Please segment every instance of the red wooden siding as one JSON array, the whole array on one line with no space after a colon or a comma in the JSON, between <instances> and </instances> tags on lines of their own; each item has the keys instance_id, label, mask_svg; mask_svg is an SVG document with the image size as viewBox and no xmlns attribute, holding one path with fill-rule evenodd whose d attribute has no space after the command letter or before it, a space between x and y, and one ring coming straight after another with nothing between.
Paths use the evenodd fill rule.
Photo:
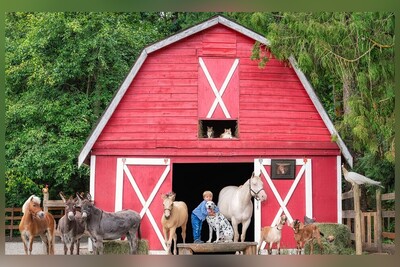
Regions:
<instances>
[{"instance_id":1,"label":"red wooden siding","mask_svg":"<svg viewBox=\"0 0 400 267\"><path fill-rule=\"evenodd\" d=\"M336 157L313 157L313 195L312 194L313 201L313 212L315 217L317 221L322 222L337 222L337 216L336 211L338 210L337 201L338 197L342 193L337 191L337 171L335 167L336 165Z\"/></svg>"},{"instance_id":2,"label":"red wooden siding","mask_svg":"<svg viewBox=\"0 0 400 267\"><path fill-rule=\"evenodd\" d=\"M96 162L96 171L95 188L94 197L96 206L100 207L104 210L110 212L115 212L115 188L116 182L115 178L116 172L116 158L109 156L105 156L103 157L97 157ZM109 177L114 177L111 179L106 179Z\"/></svg>"},{"instance_id":3,"label":"red wooden siding","mask_svg":"<svg viewBox=\"0 0 400 267\"><path fill-rule=\"evenodd\" d=\"M134 156L158 155L193 156L269 155L339 155L340 152L336 143L331 142L330 134L293 70L284 64L272 58L263 70L250 57L253 40L222 25L218 25L175 43L150 54L146 60L102 132L93 147L92 154L119 154ZM198 104L203 102L202 95L199 91L201 70L199 66L199 57L209 60L218 60L225 57L231 61L238 57L239 63L237 71L239 91L237 109L239 132L239 140L207 140L198 138L198 121L204 117L203 108ZM210 100L204 99L209 110L209 101L213 101L215 96L208 87ZM229 112L235 109L228 107Z\"/></svg>"}]
</instances>

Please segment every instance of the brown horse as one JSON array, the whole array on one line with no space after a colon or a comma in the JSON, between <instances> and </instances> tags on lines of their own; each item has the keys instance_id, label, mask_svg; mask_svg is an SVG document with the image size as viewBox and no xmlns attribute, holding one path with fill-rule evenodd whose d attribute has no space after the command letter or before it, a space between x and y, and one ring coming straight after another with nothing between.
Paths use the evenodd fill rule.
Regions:
<instances>
[{"instance_id":1,"label":"brown horse","mask_svg":"<svg viewBox=\"0 0 400 267\"><path fill-rule=\"evenodd\" d=\"M163 204L164 211L161 220L162 225L163 229L163 232L168 254L172 254L171 253L172 238L174 241L174 255L178 254L177 253L176 244L177 240L176 229L181 227L182 232L181 232L183 243L185 243L186 235L186 227L188 219L188 210L187 206L184 202L180 201L175 201L176 194L172 192L167 194L162 194Z\"/></svg>"},{"instance_id":2,"label":"brown horse","mask_svg":"<svg viewBox=\"0 0 400 267\"><path fill-rule=\"evenodd\" d=\"M21 221L19 225L19 229L24 247L25 253L27 255L32 255L32 246L34 237L40 236L43 243L46 248L46 254L50 255L54 255L54 247L55 229L56 223L52 214L42 211L40 204L41 203L40 198L32 194L24 203L22 209L23 215Z\"/></svg>"}]
</instances>

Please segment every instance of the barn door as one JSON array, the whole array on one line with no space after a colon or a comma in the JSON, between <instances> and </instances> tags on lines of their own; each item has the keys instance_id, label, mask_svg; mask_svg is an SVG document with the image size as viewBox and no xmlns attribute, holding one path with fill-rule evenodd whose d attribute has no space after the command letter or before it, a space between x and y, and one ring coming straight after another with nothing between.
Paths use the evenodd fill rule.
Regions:
<instances>
[{"instance_id":1,"label":"barn door","mask_svg":"<svg viewBox=\"0 0 400 267\"><path fill-rule=\"evenodd\" d=\"M159 216L162 214L162 204L160 198L155 198L156 195L159 196L162 190L170 190L171 186L166 180L171 168L170 163L170 159L158 158L117 158L116 190L115 211L128 208L138 211L142 219L142 235L149 239L150 243L158 243L157 238L160 243L158 247L166 249L163 235L160 229L161 225ZM156 234L157 239L154 234Z\"/></svg>"},{"instance_id":2,"label":"barn door","mask_svg":"<svg viewBox=\"0 0 400 267\"><path fill-rule=\"evenodd\" d=\"M292 222L295 218L303 220L304 214L312 219L312 184L311 159L302 159L295 159L294 175L293 178L283 179L271 179L271 159L255 159L254 164L254 170L256 174L261 173L266 182L265 188L267 193L267 204L261 209L259 203L255 202L255 215L254 219L255 235L255 241L259 242L261 227L265 226L276 225L282 213L285 213L288 218L288 222Z\"/></svg>"}]
</instances>

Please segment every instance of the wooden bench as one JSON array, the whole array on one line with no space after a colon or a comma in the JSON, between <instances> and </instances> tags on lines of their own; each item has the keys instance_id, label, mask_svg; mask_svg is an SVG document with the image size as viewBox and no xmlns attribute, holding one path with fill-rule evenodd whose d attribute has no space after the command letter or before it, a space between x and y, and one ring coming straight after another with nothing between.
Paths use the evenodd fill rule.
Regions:
<instances>
[{"instance_id":1,"label":"wooden bench","mask_svg":"<svg viewBox=\"0 0 400 267\"><path fill-rule=\"evenodd\" d=\"M177 244L178 252L179 255L193 255L193 253L218 253L231 252L242 251L244 255L256 255L257 247L258 242L223 242L219 243L183 243Z\"/></svg>"}]
</instances>

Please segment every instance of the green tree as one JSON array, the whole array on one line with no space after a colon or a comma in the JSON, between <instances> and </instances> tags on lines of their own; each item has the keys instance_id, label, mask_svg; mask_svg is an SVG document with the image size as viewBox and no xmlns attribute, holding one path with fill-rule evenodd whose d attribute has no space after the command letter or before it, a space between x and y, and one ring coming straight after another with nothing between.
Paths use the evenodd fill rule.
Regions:
<instances>
[{"instance_id":1,"label":"green tree","mask_svg":"<svg viewBox=\"0 0 400 267\"><path fill-rule=\"evenodd\" d=\"M50 197L56 198L59 191L71 194L75 192L88 190L89 169L84 167L78 169L77 157L91 129L107 105L142 49L150 43L160 39L167 33L158 31L161 21L156 12L150 21L145 14L139 13L62 13L6 13L6 181L6 196L7 206L20 204L13 196L16 191L24 199L41 187L48 183L50 190ZM31 181L24 186L15 181Z\"/></svg>"},{"instance_id":2,"label":"green tree","mask_svg":"<svg viewBox=\"0 0 400 267\"><path fill-rule=\"evenodd\" d=\"M292 54L296 59L299 66L310 80L329 113L341 135L352 151L355 161L355 170L381 181L388 191L394 190L394 173L395 145L394 124L395 120L394 111L395 94L394 90L394 13L386 12L368 12L356 13L334 12L294 13L279 12L275 13L253 13L252 22L264 29L264 33L271 43L270 49L275 56L286 61ZM258 44L255 48L256 53L254 58L260 60L261 65L269 60L261 52Z\"/></svg>"}]
</instances>

